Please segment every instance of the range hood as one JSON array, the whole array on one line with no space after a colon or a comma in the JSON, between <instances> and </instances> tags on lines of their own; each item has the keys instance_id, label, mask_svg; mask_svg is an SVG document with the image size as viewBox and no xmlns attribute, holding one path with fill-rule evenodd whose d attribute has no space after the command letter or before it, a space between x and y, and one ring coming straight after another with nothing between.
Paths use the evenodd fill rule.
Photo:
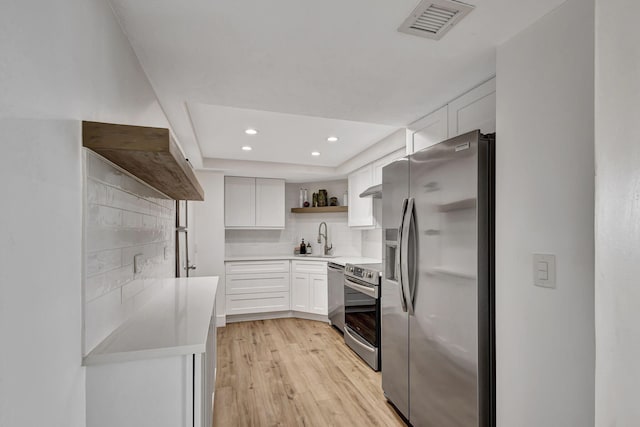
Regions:
<instances>
[{"instance_id":1,"label":"range hood","mask_svg":"<svg viewBox=\"0 0 640 427\"><path fill-rule=\"evenodd\" d=\"M361 198L372 197L372 198L381 199L382 197L382 184L377 184L379 185L375 185L368 188L358 196Z\"/></svg>"}]
</instances>

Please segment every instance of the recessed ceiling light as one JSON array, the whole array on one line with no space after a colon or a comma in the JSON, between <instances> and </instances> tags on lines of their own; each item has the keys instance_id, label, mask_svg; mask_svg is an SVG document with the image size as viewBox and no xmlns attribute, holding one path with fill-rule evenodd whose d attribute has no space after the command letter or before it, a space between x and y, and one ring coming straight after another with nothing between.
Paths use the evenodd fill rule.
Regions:
<instances>
[{"instance_id":1,"label":"recessed ceiling light","mask_svg":"<svg viewBox=\"0 0 640 427\"><path fill-rule=\"evenodd\" d=\"M310 154L313 156L319 156L320 154L320 152L315 151Z\"/></svg>"},{"instance_id":2,"label":"recessed ceiling light","mask_svg":"<svg viewBox=\"0 0 640 427\"><path fill-rule=\"evenodd\" d=\"M247 151L251 151L252 149L252 147L250 146L244 146L243 145L242 150Z\"/></svg>"},{"instance_id":3,"label":"recessed ceiling light","mask_svg":"<svg viewBox=\"0 0 640 427\"><path fill-rule=\"evenodd\" d=\"M259 132L255 129L251 128L245 130L245 133L249 135L255 135Z\"/></svg>"},{"instance_id":4,"label":"recessed ceiling light","mask_svg":"<svg viewBox=\"0 0 640 427\"><path fill-rule=\"evenodd\" d=\"M332 136L331 136L327 138L327 141L330 142L336 142L338 141L338 137Z\"/></svg>"}]
</instances>

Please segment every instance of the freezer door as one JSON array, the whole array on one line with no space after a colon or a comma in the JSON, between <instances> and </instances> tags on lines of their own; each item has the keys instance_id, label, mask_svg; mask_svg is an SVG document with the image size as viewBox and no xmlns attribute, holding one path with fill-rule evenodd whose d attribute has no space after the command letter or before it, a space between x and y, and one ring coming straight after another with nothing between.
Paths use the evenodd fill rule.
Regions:
<instances>
[{"instance_id":1,"label":"freezer door","mask_svg":"<svg viewBox=\"0 0 640 427\"><path fill-rule=\"evenodd\" d=\"M398 264L400 241L399 229L403 216L403 208L408 197L409 181L409 159L402 159L383 167L383 183L382 192L383 214L383 222L385 246L383 253L383 261L384 269L382 282L381 303L381 355L382 387L386 397L406 418L409 414L408 326L408 315L402 304L400 280L400 269Z\"/></svg>"},{"instance_id":2,"label":"freezer door","mask_svg":"<svg viewBox=\"0 0 640 427\"><path fill-rule=\"evenodd\" d=\"M444 427L474 427L479 425L478 408L478 388L477 229L477 175L478 171L477 142L479 133L475 132L441 143L412 155L410 162L410 196L414 202L414 234L417 252L413 282L409 287L414 313L409 316L410 356L409 372L410 384L409 420L415 426Z\"/></svg>"}]
</instances>

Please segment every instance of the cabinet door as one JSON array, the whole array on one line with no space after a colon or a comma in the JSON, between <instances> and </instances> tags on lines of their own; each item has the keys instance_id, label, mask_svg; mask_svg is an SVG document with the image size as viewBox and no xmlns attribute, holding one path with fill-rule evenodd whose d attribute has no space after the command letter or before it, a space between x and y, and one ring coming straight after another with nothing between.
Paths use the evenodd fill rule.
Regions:
<instances>
[{"instance_id":1,"label":"cabinet door","mask_svg":"<svg viewBox=\"0 0 640 427\"><path fill-rule=\"evenodd\" d=\"M225 207L225 227L255 227L255 178L235 177L225 177L225 195L224 199Z\"/></svg>"},{"instance_id":2,"label":"cabinet door","mask_svg":"<svg viewBox=\"0 0 640 427\"><path fill-rule=\"evenodd\" d=\"M411 154L445 140L451 136L448 132L448 110L446 106L409 125L409 129L407 145L407 153Z\"/></svg>"},{"instance_id":3,"label":"cabinet door","mask_svg":"<svg viewBox=\"0 0 640 427\"><path fill-rule=\"evenodd\" d=\"M404 149L397 150L382 158L374 162L373 165L374 170L373 175L373 185L382 185L382 171L383 167L392 162L405 156L407 151L403 148Z\"/></svg>"},{"instance_id":4,"label":"cabinet door","mask_svg":"<svg viewBox=\"0 0 640 427\"><path fill-rule=\"evenodd\" d=\"M309 283L309 274L294 274L291 284L291 310L305 312L309 311L310 290Z\"/></svg>"},{"instance_id":5,"label":"cabinet door","mask_svg":"<svg viewBox=\"0 0 640 427\"><path fill-rule=\"evenodd\" d=\"M449 103L448 108L449 137L453 137L473 130L480 129L482 133L491 133L495 132L496 126L496 82L494 78Z\"/></svg>"},{"instance_id":6,"label":"cabinet door","mask_svg":"<svg viewBox=\"0 0 640 427\"><path fill-rule=\"evenodd\" d=\"M349 209L348 212L348 225L351 227L370 227L374 225L373 212L373 202L371 197L361 198L358 196L365 190L371 186L373 181L373 165L370 164L354 172L348 176Z\"/></svg>"},{"instance_id":7,"label":"cabinet door","mask_svg":"<svg viewBox=\"0 0 640 427\"><path fill-rule=\"evenodd\" d=\"M328 315L328 283L326 274L309 274L310 300L310 312L323 315Z\"/></svg>"},{"instance_id":8,"label":"cabinet door","mask_svg":"<svg viewBox=\"0 0 640 427\"><path fill-rule=\"evenodd\" d=\"M285 228L285 184L284 180L278 179L274 179L256 178L256 188L255 192L256 202L255 213L256 211L255 224L258 227L262 227Z\"/></svg>"}]
</instances>

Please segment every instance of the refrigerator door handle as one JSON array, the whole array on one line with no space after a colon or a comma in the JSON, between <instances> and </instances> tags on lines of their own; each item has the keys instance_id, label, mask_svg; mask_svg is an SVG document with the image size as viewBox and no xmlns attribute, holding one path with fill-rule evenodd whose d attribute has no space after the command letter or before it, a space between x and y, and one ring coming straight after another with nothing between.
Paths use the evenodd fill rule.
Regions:
<instances>
[{"instance_id":1,"label":"refrigerator door handle","mask_svg":"<svg viewBox=\"0 0 640 427\"><path fill-rule=\"evenodd\" d=\"M404 296L404 301L403 306L406 306L407 310L410 315L414 315L413 303L410 297L409 278L409 263L411 260L410 256L415 254L415 247L412 253L409 252L409 237L410 227L413 216L414 202L414 198L408 198L406 208L403 213L401 243L400 247L401 265L401 282L402 292Z\"/></svg>"},{"instance_id":2,"label":"refrigerator door handle","mask_svg":"<svg viewBox=\"0 0 640 427\"><path fill-rule=\"evenodd\" d=\"M408 296L407 303L410 313L415 312L415 294L418 277L416 270L417 268L417 248L418 240L415 207L415 203L413 198L411 198L409 203L408 212L408 219L406 232L408 244L407 245L408 249L407 253L408 275L406 294Z\"/></svg>"},{"instance_id":3,"label":"refrigerator door handle","mask_svg":"<svg viewBox=\"0 0 640 427\"><path fill-rule=\"evenodd\" d=\"M397 279L400 297L401 305L403 312L407 312L406 298L404 293L403 280L402 268L401 268L403 260L402 251L402 243L403 229L405 217L405 213L407 208L408 203L408 199L406 197L403 202L401 213L401 220L400 224L398 228L397 241L396 266L396 271L398 275Z\"/></svg>"}]
</instances>

